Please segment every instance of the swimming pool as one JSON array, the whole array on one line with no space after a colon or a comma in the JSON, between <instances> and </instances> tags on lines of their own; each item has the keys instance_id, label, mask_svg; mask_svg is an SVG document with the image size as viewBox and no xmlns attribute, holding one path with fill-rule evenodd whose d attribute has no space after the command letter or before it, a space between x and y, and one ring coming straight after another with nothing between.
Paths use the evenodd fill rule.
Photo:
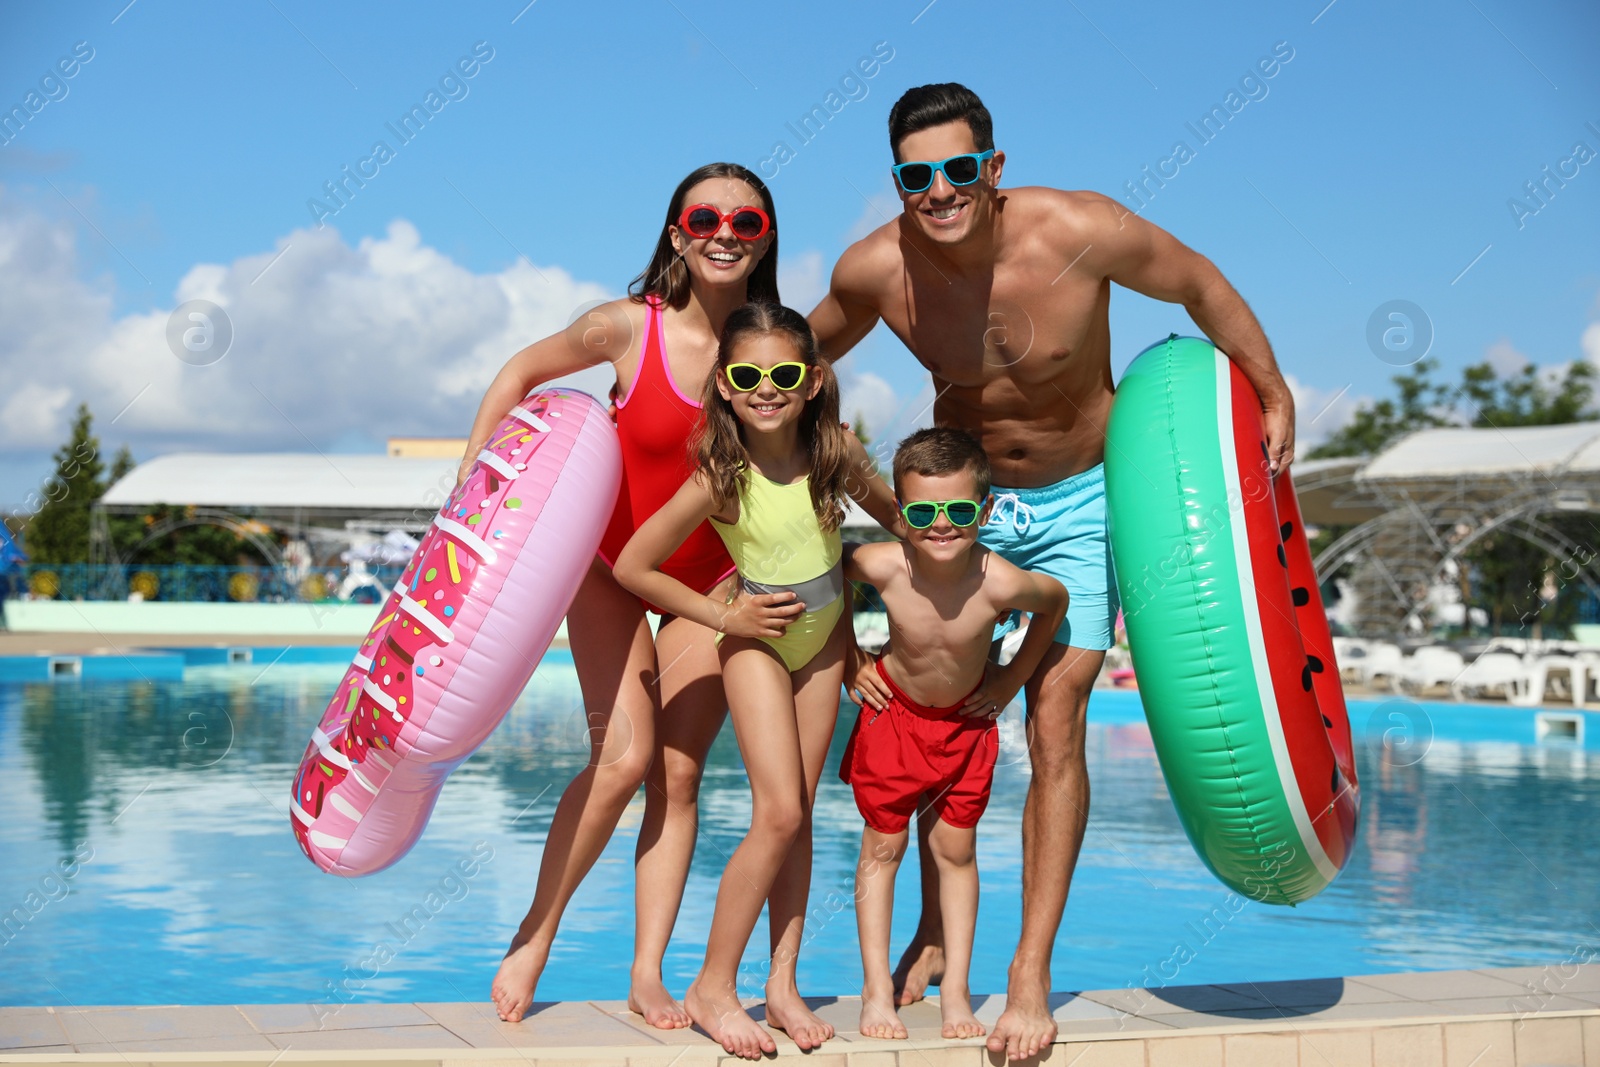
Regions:
<instances>
[{"instance_id":1,"label":"swimming pool","mask_svg":"<svg viewBox=\"0 0 1600 1067\"><path fill-rule=\"evenodd\" d=\"M480 1000L529 901L546 826L562 789L585 758L585 731L571 659L553 653L498 733L451 778L423 840L397 867L361 880L322 875L298 851L287 825L287 783L342 668L319 664L189 667L184 681L0 684L1 911L0 1004L113 1004ZM1600 888L1592 874L1600 865L1600 714L1539 721L1528 710L1375 700L1353 703L1364 796L1363 827L1349 867L1327 892L1294 910L1234 898L1201 867L1176 820L1133 692L1104 691L1092 697L1088 738L1093 814L1054 959L1056 989L1292 978L1553 962L1600 945ZM632 945L633 853L642 793L568 912L539 999L622 998ZM818 803L816 864L801 983L811 993L854 993L860 984L851 890L861 820L835 770L851 720L845 708ZM984 888L972 977L975 991L1000 991L1019 926L1019 816L1029 777L1015 708L1001 721L1006 736L991 805L978 834ZM716 743L704 782L702 836L667 970L669 985L679 994L697 969L721 867L748 823L749 797L730 729ZM896 947L915 924L916 876L909 859L898 885ZM746 966L748 992L759 993L762 933Z\"/></svg>"}]
</instances>

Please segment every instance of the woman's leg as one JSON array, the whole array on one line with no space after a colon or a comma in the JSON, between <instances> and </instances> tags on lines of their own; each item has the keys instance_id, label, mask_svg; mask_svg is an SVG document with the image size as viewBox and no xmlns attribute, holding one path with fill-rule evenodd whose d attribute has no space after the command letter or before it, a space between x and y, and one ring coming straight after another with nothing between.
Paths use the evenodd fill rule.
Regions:
<instances>
[{"instance_id":1,"label":"woman's leg","mask_svg":"<svg viewBox=\"0 0 1600 1067\"><path fill-rule=\"evenodd\" d=\"M565 905L607 843L621 815L646 775L653 748L655 654L641 603L617 584L605 564L593 561L567 616L568 633L585 705L591 744L589 764L570 782L557 807L544 847L533 903L513 939L493 983L492 996L502 1021L519 1022L531 1002Z\"/></svg>"},{"instance_id":2,"label":"woman's leg","mask_svg":"<svg viewBox=\"0 0 1600 1067\"><path fill-rule=\"evenodd\" d=\"M777 1050L771 1036L745 1012L738 999L737 981L739 961L779 871L788 856L805 817L805 776L790 673L772 650L757 640L729 637L720 646L724 683L752 795L751 828L728 862L720 884L704 965L685 995L685 1006L695 1021L729 1053L753 1060Z\"/></svg>"},{"instance_id":3,"label":"woman's leg","mask_svg":"<svg viewBox=\"0 0 1600 1067\"><path fill-rule=\"evenodd\" d=\"M667 1029L690 1026L690 1016L665 988L661 965L677 916L695 848L698 826L698 791L707 754L726 717L726 705L714 631L678 617L663 625L656 636L661 712L657 722L655 753L646 783L646 805L636 853L636 936L628 1005L652 1026Z\"/></svg>"},{"instance_id":4,"label":"woman's leg","mask_svg":"<svg viewBox=\"0 0 1600 1067\"><path fill-rule=\"evenodd\" d=\"M846 616L823 650L794 675L795 708L805 774L805 816L799 833L773 887L769 903L772 952L771 968L766 986L766 1012L768 1024L786 1031L800 1049L807 1050L834 1036L834 1028L806 1007L797 989L795 974L803 938L813 858L811 811L836 724L843 679L843 663Z\"/></svg>"}]
</instances>

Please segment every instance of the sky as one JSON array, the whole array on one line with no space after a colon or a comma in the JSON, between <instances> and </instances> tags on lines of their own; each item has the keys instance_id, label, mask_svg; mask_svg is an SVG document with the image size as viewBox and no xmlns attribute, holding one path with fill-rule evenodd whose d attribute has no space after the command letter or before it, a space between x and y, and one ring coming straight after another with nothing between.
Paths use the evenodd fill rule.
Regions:
<instances>
[{"instance_id":1,"label":"sky","mask_svg":"<svg viewBox=\"0 0 1600 1067\"><path fill-rule=\"evenodd\" d=\"M843 248L899 211L888 168L887 110L906 87L955 79L978 91L992 112L1009 184L1100 190L1212 259L1255 310L1297 395L1302 442L1323 438L1424 350L1449 371L1489 358L1504 369L1600 357L1600 7L1586 3L1465 0L1117 4L1107 0L996 4L972 0L764 5L692 0L592 4L553 0L407 5L118 0L0 7L0 254L0 509L28 506L79 402L89 403L105 450L128 444L139 461L171 451L380 451L389 435L465 436L486 384L511 354L623 289L648 259L674 185L696 165L726 158L762 171L777 200L784 302L809 311ZM840 364L846 411L888 436L927 419L927 372L881 327ZM1183 309L1119 289L1112 298L1113 371L1168 333L1199 334ZM188 300L209 300L227 315L203 358L181 346ZM818 105L829 117L802 140L791 126ZM418 131L395 129L416 104L430 116Z\"/></svg>"}]
</instances>

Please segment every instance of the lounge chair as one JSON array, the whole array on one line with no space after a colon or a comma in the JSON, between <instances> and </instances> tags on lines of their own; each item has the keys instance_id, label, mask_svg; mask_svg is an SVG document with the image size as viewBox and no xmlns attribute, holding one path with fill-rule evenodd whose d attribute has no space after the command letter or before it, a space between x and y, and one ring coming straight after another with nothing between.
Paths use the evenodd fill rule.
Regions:
<instances>
[{"instance_id":1,"label":"lounge chair","mask_svg":"<svg viewBox=\"0 0 1600 1067\"><path fill-rule=\"evenodd\" d=\"M1440 646L1429 646L1418 649L1411 657L1404 659L1394 679L1398 686L1422 693L1436 685L1450 686L1462 673L1465 668L1465 662L1462 656L1452 649Z\"/></svg>"},{"instance_id":2,"label":"lounge chair","mask_svg":"<svg viewBox=\"0 0 1600 1067\"><path fill-rule=\"evenodd\" d=\"M1550 674L1565 674L1571 701L1577 707L1583 706L1587 690L1586 666L1583 660L1571 656L1555 655L1544 655L1533 659L1526 666L1528 683L1524 691L1508 698L1512 703L1524 706L1531 706L1544 703Z\"/></svg>"},{"instance_id":3,"label":"lounge chair","mask_svg":"<svg viewBox=\"0 0 1600 1067\"><path fill-rule=\"evenodd\" d=\"M1466 695L1499 695L1512 702L1520 702L1519 698L1531 690L1529 668L1514 654L1503 652L1486 652L1466 667L1450 686L1452 694L1457 700Z\"/></svg>"}]
</instances>

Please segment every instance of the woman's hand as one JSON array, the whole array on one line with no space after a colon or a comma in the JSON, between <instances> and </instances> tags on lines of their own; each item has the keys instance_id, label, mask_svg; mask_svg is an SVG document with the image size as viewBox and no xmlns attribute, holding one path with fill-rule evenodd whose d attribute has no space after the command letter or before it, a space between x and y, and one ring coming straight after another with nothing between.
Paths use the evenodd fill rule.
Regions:
<instances>
[{"instance_id":1,"label":"woman's hand","mask_svg":"<svg viewBox=\"0 0 1600 1067\"><path fill-rule=\"evenodd\" d=\"M959 713L967 717L996 719L1016 697L1026 679L1018 676L1008 668L1003 668L990 663L986 668L984 680L964 702Z\"/></svg>"},{"instance_id":2,"label":"woman's hand","mask_svg":"<svg viewBox=\"0 0 1600 1067\"><path fill-rule=\"evenodd\" d=\"M851 641L846 673L846 689L850 699L858 705L880 711L885 708L892 697L892 693L885 684L876 667L877 658L856 646Z\"/></svg>"},{"instance_id":3,"label":"woman's hand","mask_svg":"<svg viewBox=\"0 0 1600 1067\"><path fill-rule=\"evenodd\" d=\"M781 638L789 625L805 611L805 605L789 590L777 593L750 595L741 590L732 601L725 605L719 605L720 623L716 628L725 635L753 638Z\"/></svg>"},{"instance_id":4,"label":"woman's hand","mask_svg":"<svg viewBox=\"0 0 1600 1067\"><path fill-rule=\"evenodd\" d=\"M471 469L476 460L480 450L469 448L462 460L458 469L455 486L455 490L459 490L466 480ZM451 495L454 496L454 490Z\"/></svg>"}]
</instances>

